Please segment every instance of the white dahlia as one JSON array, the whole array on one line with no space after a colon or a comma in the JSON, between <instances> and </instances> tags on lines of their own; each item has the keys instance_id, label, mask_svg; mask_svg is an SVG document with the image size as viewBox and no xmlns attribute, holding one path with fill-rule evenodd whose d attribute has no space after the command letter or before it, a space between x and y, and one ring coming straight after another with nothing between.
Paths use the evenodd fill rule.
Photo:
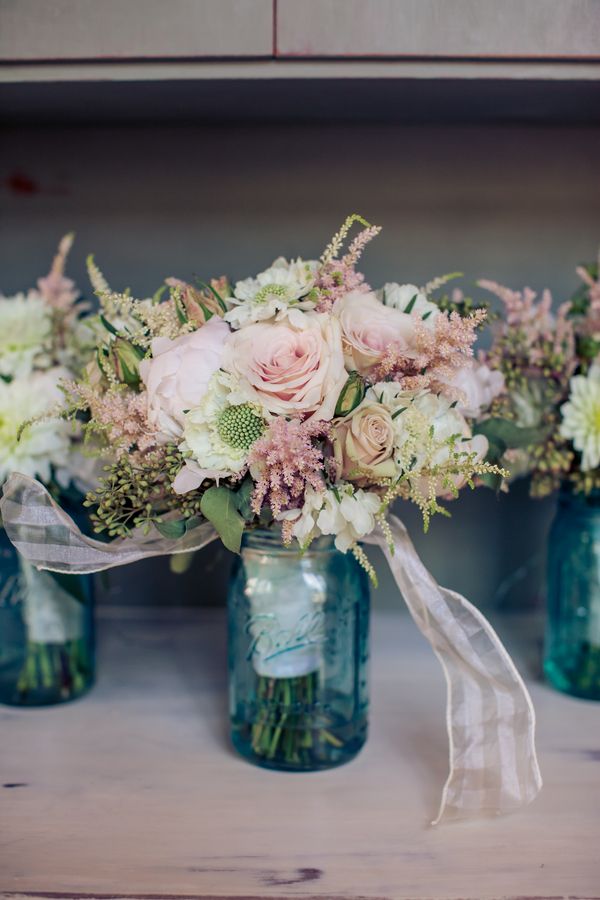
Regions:
<instances>
[{"instance_id":1,"label":"white dahlia","mask_svg":"<svg viewBox=\"0 0 600 900\"><path fill-rule=\"evenodd\" d=\"M29 295L19 294L9 297L0 295L0 375L7 377L20 377L28 375L32 370L35 363L48 366L50 358L47 354L51 347L52 322L51 312L41 296L31 291Z\"/></svg>"},{"instance_id":2,"label":"white dahlia","mask_svg":"<svg viewBox=\"0 0 600 900\"><path fill-rule=\"evenodd\" d=\"M71 427L68 422L52 419L35 423L24 429L19 440L19 429L24 422L49 412L62 396L57 383L66 373L61 369L52 369L45 372L34 373L25 379L16 379L8 383L0 379L0 483L14 471L49 482L52 466L59 467L68 465Z\"/></svg>"},{"instance_id":3,"label":"white dahlia","mask_svg":"<svg viewBox=\"0 0 600 900\"><path fill-rule=\"evenodd\" d=\"M561 406L562 422L559 431L563 437L572 440L575 449L582 453L581 470L586 471L596 468L600 463L600 364L595 364L590 367L587 376L577 375L570 379L570 399Z\"/></svg>"}]
</instances>

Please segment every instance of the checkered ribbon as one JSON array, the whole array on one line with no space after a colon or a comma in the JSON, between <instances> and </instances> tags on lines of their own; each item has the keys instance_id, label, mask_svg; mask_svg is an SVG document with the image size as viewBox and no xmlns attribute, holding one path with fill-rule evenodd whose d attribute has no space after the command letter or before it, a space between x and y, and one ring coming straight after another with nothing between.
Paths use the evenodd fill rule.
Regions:
<instances>
[{"instance_id":1,"label":"checkered ribbon","mask_svg":"<svg viewBox=\"0 0 600 900\"><path fill-rule=\"evenodd\" d=\"M529 694L507 651L484 616L462 596L439 586L417 556L404 525L393 516L388 519L395 546L392 554L380 532L369 536L368 541L381 547L417 626L430 643L443 668L447 686L447 722L450 750L450 772L444 788L437 823L442 819L466 819L505 813L531 802L542 785L534 744L535 716ZM94 572L152 557L198 550L217 537L210 523L203 523L179 539L167 539L152 527L148 533L104 543L84 536L38 481L14 473L4 485L0 508L5 529L17 550L38 568L70 573Z\"/></svg>"}]
</instances>

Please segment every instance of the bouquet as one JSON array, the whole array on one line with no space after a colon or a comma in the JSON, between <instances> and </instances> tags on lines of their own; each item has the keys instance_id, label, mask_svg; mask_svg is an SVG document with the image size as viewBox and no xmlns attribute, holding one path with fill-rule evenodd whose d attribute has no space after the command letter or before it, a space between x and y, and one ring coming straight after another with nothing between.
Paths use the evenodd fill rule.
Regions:
<instances>
[{"instance_id":1,"label":"bouquet","mask_svg":"<svg viewBox=\"0 0 600 900\"><path fill-rule=\"evenodd\" d=\"M358 542L378 524L385 528L385 513L394 498L409 499L421 509L426 527L432 514L445 511L439 499L456 496L461 487L500 470L486 460L488 441L471 426L491 404L499 388L488 368L473 361L472 346L486 310L444 311L432 296L444 279L424 286L389 284L373 292L355 266L364 247L379 231L356 215L349 218L318 261L277 259L270 268L231 287L224 277L193 285L171 277L154 299L136 300L129 294L111 291L92 260L89 267L100 301L103 333L82 379L64 382L65 414L82 422L89 450L109 454L104 477L87 498L95 531L116 539L153 526L167 537L178 537L203 519L210 521L227 547L238 552L244 529L268 525L280 527L283 542L305 549L316 536L333 534L338 550L355 554L374 580L376 576ZM363 228L344 253L341 246L354 222Z\"/></svg>"},{"instance_id":2,"label":"bouquet","mask_svg":"<svg viewBox=\"0 0 600 900\"><path fill-rule=\"evenodd\" d=\"M576 269L583 283L571 300L560 305L556 313L552 313L552 295L545 289L540 298L529 288L515 291L490 281L479 281L480 285L500 298L504 305L504 314L496 324L493 345L483 357L485 363L502 374L506 386L495 399L487 422L478 424L479 431L487 436L490 444L488 456L509 470L512 478L531 475L531 495L541 498L553 492L564 482L569 483L574 491L588 494L600 485L600 288L598 265L593 264Z\"/></svg>"},{"instance_id":3,"label":"bouquet","mask_svg":"<svg viewBox=\"0 0 600 900\"><path fill-rule=\"evenodd\" d=\"M487 313L457 293L439 296L451 276L436 279L423 287L391 282L373 291L356 267L364 249L380 230L355 214L348 218L318 260L277 258L268 269L232 285L223 277L190 283L171 277L153 297L137 300L128 292L113 291L91 257L88 270L100 303L95 354L81 378L65 380L62 416L80 423L88 452L105 456L105 473L85 499L98 540L86 539L35 482L15 474L5 489L1 507L12 539L39 567L69 571L94 571L157 554L190 552L219 535L225 546L238 553L245 530L264 527L279 530L283 543L304 552L317 537L331 535L339 551L353 554L374 582L377 576L361 545L362 540L380 543L415 620L441 659L448 683L451 770L441 807L469 816L479 808L508 809L529 801L541 786L533 744L533 711L526 689L490 625L463 597L439 587L418 559L402 524L388 513L397 497L418 505L426 528L434 513L448 514L443 501L457 496L461 488L504 476L504 470L488 456L491 444L479 428L504 385L503 378L473 356L473 343ZM278 693L292 708L314 688L308 682ZM490 691L511 697L510 709L499 696L494 715L483 711L483 699ZM460 697L481 693L481 711L466 712ZM463 791L465 769L473 773L468 783L478 784L476 802ZM279 740L283 724L275 722L266 735L267 748ZM500 750L509 735L515 741L514 766ZM262 694L272 698L272 685L266 683Z\"/></svg>"},{"instance_id":4,"label":"bouquet","mask_svg":"<svg viewBox=\"0 0 600 900\"><path fill-rule=\"evenodd\" d=\"M84 491L90 464L79 452L79 433L67 420L54 420L50 415L62 397L60 382L80 373L91 336L85 332L82 317L87 308L72 280L65 275L65 265L74 236L70 234L62 238L48 276L38 279L36 288L11 296L0 296L0 484L15 470L37 478L49 488L54 496L65 498L77 487ZM16 687L16 695L23 699L34 696L40 688L50 688L57 677L66 688L77 691L81 675L77 661L80 653L77 602L57 580L46 573L40 573L21 556L15 567L5 565L2 575L2 607L8 611L21 603L27 639L26 653ZM5 622L3 639L9 641L10 628ZM11 558L14 552L8 544L3 556ZM32 423L23 428L24 420Z\"/></svg>"}]
</instances>

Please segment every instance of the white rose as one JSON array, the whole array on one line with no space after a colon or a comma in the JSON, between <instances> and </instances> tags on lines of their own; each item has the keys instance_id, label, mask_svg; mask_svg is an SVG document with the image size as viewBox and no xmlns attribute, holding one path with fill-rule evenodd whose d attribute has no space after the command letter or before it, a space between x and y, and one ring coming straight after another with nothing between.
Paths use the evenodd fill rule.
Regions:
<instances>
[{"instance_id":1,"label":"white rose","mask_svg":"<svg viewBox=\"0 0 600 900\"><path fill-rule=\"evenodd\" d=\"M224 346L230 334L229 326L220 318L215 316L199 330L172 340L165 338L157 338L152 343L152 357L140 362L140 375L147 389L149 422L156 429L164 443L181 438L184 424L184 412L197 405L205 393L212 374L220 368Z\"/></svg>"}]
</instances>

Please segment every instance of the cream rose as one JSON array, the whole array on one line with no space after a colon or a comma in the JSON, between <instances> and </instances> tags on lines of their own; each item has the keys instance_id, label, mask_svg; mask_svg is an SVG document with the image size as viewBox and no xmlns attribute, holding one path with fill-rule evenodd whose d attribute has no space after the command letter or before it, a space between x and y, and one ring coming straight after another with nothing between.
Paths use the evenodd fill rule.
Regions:
<instances>
[{"instance_id":1,"label":"cream rose","mask_svg":"<svg viewBox=\"0 0 600 900\"><path fill-rule=\"evenodd\" d=\"M393 458L395 430L392 418L386 407L378 403L364 403L349 416L337 423L334 430L334 451L338 477L357 482L365 480L392 477L398 472Z\"/></svg>"},{"instance_id":2,"label":"cream rose","mask_svg":"<svg viewBox=\"0 0 600 900\"><path fill-rule=\"evenodd\" d=\"M383 305L373 293L351 292L339 300L334 307L334 314L338 317L341 327L344 356L347 367L365 375L379 363L386 349L391 345L395 345L399 351L408 357L415 357L415 327L418 319L411 315Z\"/></svg>"},{"instance_id":3,"label":"cream rose","mask_svg":"<svg viewBox=\"0 0 600 900\"><path fill-rule=\"evenodd\" d=\"M197 405L205 393L212 374L220 368L224 346L230 334L229 326L221 319L215 316L200 329L173 340L166 338L157 338L152 343L152 358L143 360L140 364L140 375L146 387L148 399L148 418L151 425L156 429L164 443L182 438L184 422L184 411Z\"/></svg>"},{"instance_id":4,"label":"cream rose","mask_svg":"<svg viewBox=\"0 0 600 900\"><path fill-rule=\"evenodd\" d=\"M292 321L260 322L245 327L234 333L227 345L223 360L223 368L238 378L240 391L249 402L255 403L274 415L310 414L310 418L330 420L333 416L337 400L347 378L344 364L338 320L323 315L297 313Z\"/></svg>"}]
</instances>

